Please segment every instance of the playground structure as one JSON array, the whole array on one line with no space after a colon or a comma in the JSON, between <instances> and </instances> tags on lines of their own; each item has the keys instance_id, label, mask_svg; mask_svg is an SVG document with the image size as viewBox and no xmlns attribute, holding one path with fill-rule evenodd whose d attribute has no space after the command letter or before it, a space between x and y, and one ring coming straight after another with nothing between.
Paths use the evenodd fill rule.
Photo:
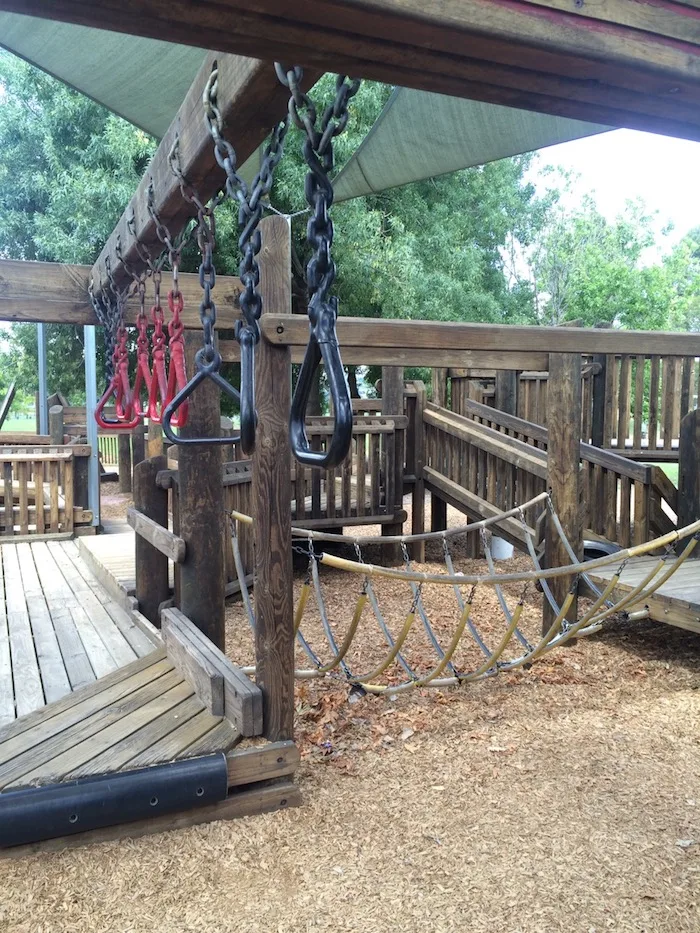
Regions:
<instances>
[{"instance_id":1,"label":"playground structure","mask_svg":"<svg viewBox=\"0 0 700 933\"><path fill-rule=\"evenodd\" d=\"M351 685L370 691L455 683L528 664L546 650L599 627L614 611L640 611L700 631L700 588L697 571L686 576L699 527L697 386L700 337L684 334L343 319L336 325L344 363L383 365L381 410L368 402L353 418L351 453L337 466L293 465L287 432L292 364L302 362L309 339L308 321L291 314L290 233L285 217L264 219L260 257L261 337L255 353L257 436L251 458L205 443L180 446L176 463L150 453L134 467L133 537L127 534L45 544L48 511L50 533L68 536L75 532L75 445L48 445L49 467L40 466L43 437L3 453L4 652L0 673L14 715L0 733L0 805L9 846L80 832L83 840L150 831L294 804L299 794L290 779L298 758L293 742L295 636L303 636L301 608L292 602L292 521L306 541L353 525L380 524L386 565L405 563L397 572L414 591L406 620L393 621L382 669L352 674L342 668L371 591L366 585L341 644L330 631L329 656L309 655L314 677L338 668ZM239 157L252 150L288 103L268 64L221 53L207 59L145 178L93 269L2 261L1 318L94 325L98 321L88 298L89 280L125 287L158 240L147 198L175 232L194 212L167 164L177 138L186 177L197 179L200 199L214 195L222 183L200 106L215 61L224 123L236 127ZM500 21L501 4L489 22L479 20L484 3L460 4L462 39L475 28L483 55L504 42L523 66L533 42L580 71L603 54L614 88L538 77L518 86L518 104L698 138L698 84L675 45L625 20L610 31L574 12L579 29L562 28L556 11L545 22L536 12L554 4L517 4L517 36ZM487 528L529 553L533 574L509 582L540 582L545 594L542 640L522 645L518 609L505 604L502 639L483 650L466 588L504 583L492 570L474 580L448 572L440 581L423 580L406 559L423 560L425 492L430 493L432 533L444 541L446 505L456 506L473 523L471 553L492 560ZM492 84L466 81L469 59L452 60L459 74L442 71L448 57L423 48L415 71L386 60L375 39L388 31L392 44L411 43L411 55L426 42L402 13L378 5L372 17L347 3L343 30L371 31L362 63L343 45L358 73L513 103L502 82L507 69L495 67ZM404 641L423 612L420 583L438 582L454 588L459 613L453 637L427 673L404 669L405 680L377 683L375 677L403 658ZM234 572L246 606L253 577L255 684L224 655L224 599ZM220 427L219 388L206 379L191 396L183 440L217 436ZM224 361L240 360L239 344L224 337L240 319L241 280L217 278L219 352ZM198 277L180 275L188 373L200 344ZM327 30L322 5L314 4L320 16L312 55L302 31L294 49L301 61L327 67L342 33ZM97 3L79 17L108 28L152 31L150 4L136 24L110 3ZM96 543L110 539L133 552L133 593L109 572ZM314 552L308 565L313 586L324 562L358 574L366 581L391 570ZM92 637L91 685L70 674L65 646ZM189 3L158 27L160 37L201 38ZM581 565L583 541L589 533L632 550ZM307 419L310 448L321 456L335 429L335 417ZM42 574L43 545L59 569L70 622ZM467 674L452 659L468 631L484 656ZM402 369L409 365L433 368L432 402L420 383L405 388ZM450 42L455 26L430 9L433 49ZM35 687L28 711L14 657L22 650ZM679 459L678 492L656 465L639 462L652 451L654 461ZM685 94L669 99L648 76L654 66ZM68 19L76 15L68 5L35 3L30 11ZM684 16L655 7L662 36ZM404 493L412 493L412 538L403 538ZM243 41L234 26L216 35L225 51ZM237 751L242 738L262 736L268 744ZM127 301L124 321L138 324L138 302ZM503 652L513 639L521 641L521 654L507 661ZM99 668L100 643L117 669ZM279 33L265 23L265 38L278 50ZM579 587L594 599L578 613ZM246 51L272 52L247 36ZM124 666L121 638L137 658ZM83 617L100 606L100 625ZM624 48L615 42L621 30L631 33ZM231 517L238 525L231 549Z\"/></svg>"}]
</instances>

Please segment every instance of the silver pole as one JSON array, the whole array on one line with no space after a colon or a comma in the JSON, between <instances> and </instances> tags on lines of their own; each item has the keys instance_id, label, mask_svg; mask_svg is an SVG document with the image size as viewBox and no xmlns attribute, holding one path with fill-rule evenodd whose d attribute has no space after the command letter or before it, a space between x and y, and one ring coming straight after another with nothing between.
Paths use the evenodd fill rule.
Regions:
<instances>
[{"instance_id":1,"label":"silver pole","mask_svg":"<svg viewBox=\"0 0 700 933\"><path fill-rule=\"evenodd\" d=\"M37 323L38 375L38 381L39 403L38 407L39 417L39 428L38 433L41 435L48 435L49 431L48 426L48 400L47 377L47 352L45 323Z\"/></svg>"},{"instance_id":2,"label":"silver pole","mask_svg":"<svg viewBox=\"0 0 700 933\"><path fill-rule=\"evenodd\" d=\"M97 425L93 414L97 405L96 370L96 344L95 327L87 324L84 328L84 348L86 399L86 427L87 439L91 449L88 476L88 503L93 515L92 525L99 526L100 522L100 485L98 451L98 434Z\"/></svg>"}]
</instances>

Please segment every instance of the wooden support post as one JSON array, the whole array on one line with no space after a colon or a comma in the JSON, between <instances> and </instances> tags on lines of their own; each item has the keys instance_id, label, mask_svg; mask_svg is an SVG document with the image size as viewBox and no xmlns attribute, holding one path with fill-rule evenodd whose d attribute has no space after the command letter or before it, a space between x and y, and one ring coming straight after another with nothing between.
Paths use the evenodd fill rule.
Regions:
<instances>
[{"instance_id":1,"label":"wooden support post","mask_svg":"<svg viewBox=\"0 0 700 933\"><path fill-rule=\"evenodd\" d=\"M143 424L133 430L131 441L132 445L132 458L134 467L139 463L146 459L146 428Z\"/></svg>"},{"instance_id":2,"label":"wooden support post","mask_svg":"<svg viewBox=\"0 0 700 933\"><path fill-rule=\"evenodd\" d=\"M432 401L433 403L442 407L447 407L447 389L448 369L444 368L433 368L431 379Z\"/></svg>"},{"instance_id":3,"label":"wooden support post","mask_svg":"<svg viewBox=\"0 0 700 933\"><path fill-rule=\"evenodd\" d=\"M163 437L162 428L160 424L151 421L148 426L147 443L147 455L149 459L163 455L164 450L163 445Z\"/></svg>"},{"instance_id":4,"label":"wooden support post","mask_svg":"<svg viewBox=\"0 0 700 933\"><path fill-rule=\"evenodd\" d=\"M515 370L497 370L495 381L495 405L496 409L512 415L517 415L519 373Z\"/></svg>"},{"instance_id":5,"label":"wooden support post","mask_svg":"<svg viewBox=\"0 0 700 933\"><path fill-rule=\"evenodd\" d=\"M551 353L549 360L549 374L547 394L548 442L547 481L553 505L571 545L578 558L582 558L583 538L580 507L580 444L579 439L582 398L581 375L582 368L580 353L557 354ZM571 561L550 519L547 520L545 536L545 567L565 566ZM573 583L570 576L552 579L549 584L555 599L561 606ZM547 631L556 617L548 601L543 599L543 631ZM575 598L566 619L575 620L577 612L577 601Z\"/></svg>"},{"instance_id":6,"label":"wooden support post","mask_svg":"<svg viewBox=\"0 0 700 933\"><path fill-rule=\"evenodd\" d=\"M592 413L590 442L593 446L604 447L607 374L607 355L603 353L594 353L592 357L593 364L597 364L597 371L592 378ZM608 323L597 324L596 329L608 330L612 325ZM582 438L583 442L588 442L589 438Z\"/></svg>"},{"instance_id":7,"label":"wooden support post","mask_svg":"<svg viewBox=\"0 0 700 933\"><path fill-rule=\"evenodd\" d=\"M425 460L425 444L424 413L427 397L425 385L417 380L414 384L416 391L415 420L414 438L415 442L414 462L415 476L412 497L412 534L422 534L425 529L425 485L423 473L423 468ZM411 555L414 561L425 562L425 542L417 542L412 545Z\"/></svg>"},{"instance_id":8,"label":"wooden support post","mask_svg":"<svg viewBox=\"0 0 700 933\"><path fill-rule=\"evenodd\" d=\"M130 433L122 430L118 435L118 459L119 489L120 493L130 493L132 489L131 443Z\"/></svg>"},{"instance_id":9,"label":"wooden support post","mask_svg":"<svg viewBox=\"0 0 700 933\"><path fill-rule=\"evenodd\" d=\"M681 421L679 449L678 526L682 527L700 519L700 408L688 413ZM681 548L687 542L680 542Z\"/></svg>"},{"instance_id":10,"label":"wooden support post","mask_svg":"<svg viewBox=\"0 0 700 933\"><path fill-rule=\"evenodd\" d=\"M403 471L404 457L403 444L397 442L397 432L385 436L386 449L385 460L387 474L384 479L387 512L394 515L403 509ZM404 415L404 392L403 367L382 366L382 416ZM382 547L383 561L388 565L401 563L402 559L400 546L396 544L387 544ZM382 535L402 535L403 525L400 521L381 525Z\"/></svg>"},{"instance_id":11,"label":"wooden support post","mask_svg":"<svg viewBox=\"0 0 700 933\"><path fill-rule=\"evenodd\" d=\"M222 544L225 561L225 580L227 584L237 580L237 575L233 553L230 522L227 515L223 529L223 540ZM232 419L221 415L220 422L220 437L233 437L234 432ZM220 446L222 465L234 460L234 448L233 444ZM226 492L224 492L224 508L230 507Z\"/></svg>"},{"instance_id":12,"label":"wooden support post","mask_svg":"<svg viewBox=\"0 0 700 933\"><path fill-rule=\"evenodd\" d=\"M64 415L63 407L59 405L53 405L49 410L49 432L51 445L63 445L64 441Z\"/></svg>"},{"instance_id":13,"label":"wooden support post","mask_svg":"<svg viewBox=\"0 0 700 933\"><path fill-rule=\"evenodd\" d=\"M225 592L223 538L226 519L221 478L221 449L215 444L180 445L178 453L178 475L179 535L185 540L187 551L179 572L180 609L219 649L225 649ZM183 437L216 437L220 428L220 392L212 380L204 380L189 398L187 425L180 429ZM192 373L194 355L201 346L201 335L185 332L185 343L188 372Z\"/></svg>"},{"instance_id":14,"label":"wooden support post","mask_svg":"<svg viewBox=\"0 0 700 933\"><path fill-rule=\"evenodd\" d=\"M90 456L84 456L82 457L74 457L73 464L73 468L74 506L84 509L89 509L89 476Z\"/></svg>"},{"instance_id":15,"label":"wooden support post","mask_svg":"<svg viewBox=\"0 0 700 933\"><path fill-rule=\"evenodd\" d=\"M135 538L135 555L136 595L141 613L155 625L160 626L159 606L169 598L168 558L146 540L137 534ZM156 474L167 467L167 461L163 456L143 461L134 468L134 508L161 526L168 527L168 501L167 490L158 487L155 482Z\"/></svg>"},{"instance_id":16,"label":"wooden support post","mask_svg":"<svg viewBox=\"0 0 700 933\"><path fill-rule=\"evenodd\" d=\"M293 738L294 694L294 645L291 536L291 457L288 435L288 422L291 399L291 356L288 346L275 346L263 339L258 346L256 356L256 396L259 421L253 467L252 489L255 521L255 545L256 681L263 694L264 735L270 742ZM264 314L276 311L285 313L291 311L291 245L290 228L286 218L273 216L262 220L261 287Z\"/></svg>"}]
</instances>

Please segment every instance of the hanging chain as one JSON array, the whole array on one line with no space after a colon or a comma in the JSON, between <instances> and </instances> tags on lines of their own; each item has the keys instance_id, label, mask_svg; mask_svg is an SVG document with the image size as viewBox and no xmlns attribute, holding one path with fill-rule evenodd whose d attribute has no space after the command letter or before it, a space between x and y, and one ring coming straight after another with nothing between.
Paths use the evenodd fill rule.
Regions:
<instances>
[{"instance_id":1,"label":"hanging chain","mask_svg":"<svg viewBox=\"0 0 700 933\"><path fill-rule=\"evenodd\" d=\"M260 276L257 258L261 248L259 225L264 209L263 198L268 195L272 187L275 169L283 154L284 143L289 127L289 116L274 126L264 151L261 166L250 187L238 172L236 152L232 144L222 136L224 128L222 115L217 103L218 81L218 68L214 66L204 91L203 100L207 124L213 141L216 161L226 174L226 190L231 199L239 204L238 222L240 231L238 244L242 254L239 273L243 288L239 301L244 320L237 325L236 338L240 340L240 331L249 330L256 345L261 337L258 323L262 310L262 299L258 291Z\"/></svg>"},{"instance_id":2,"label":"hanging chain","mask_svg":"<svg viewBox=\"0 0 700 933\"><path fill-rule=\"evenodd\" d=\"M288 69L276 62L275 66L279 81L290 90L289 113L292 121L305 135L303 153L308 169L305 181L305 196L311 210L311 215L307 225L307 240L313 252L305 268L309 293L308 314L310 326L310 338L295 389L290 415L290 445L297 460L304 465L326 468L338 466L348 455L352 438L352 403L339 349L336 332L338 301L330 293L336 274L336 267L331 255L334 231L329 211L333 201L333 190L330 175L334 166L333 139L343 132L348 122L349 102L359 89L359 81L347 81L345 75L337 76L335 99L325 110L319 122L316 108L312 100L301 88L302 70L298 67ZM324 452L313 451L309 444L305 423L307 408L316 372L322 361L325 367L335 419L333 433Z\"/></svg>"},{"instance_id":3,"label":"hanging chain","mask_svg":"<svg viewBox=\"0 0 700 933\"><path fill-rule=\"evenodd\" d=\"M335 99L325 110L317 129L317 110L312 100L301 88L302 70L298 67L287 70L277 62L275 66L279 81L290 90L289 113L294 123L306 136L303 146L303 154L309 170L305 183L305 197L312 211L307 227L307 239L313 250L313 255L308 264L306 277L310 296L309 313L310 319L320 304L328 302L330 289L335 278L336 267L331 257L334 229L329 213L334 197L333 187L329 177L334 167L333 139L345 130L349 116L349 102L359 90L360 80L346 80L346 75L337 75Z\"/></svg>"}]
</instances>

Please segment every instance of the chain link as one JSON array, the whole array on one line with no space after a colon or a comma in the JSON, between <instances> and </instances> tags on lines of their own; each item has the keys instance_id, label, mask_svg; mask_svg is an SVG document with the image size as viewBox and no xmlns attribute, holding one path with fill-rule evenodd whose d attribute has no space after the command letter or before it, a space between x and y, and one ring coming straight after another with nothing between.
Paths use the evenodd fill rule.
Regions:
<instances>
[{"instance_id":1,"label":"chain link","mask_svg":"<svg viewBox=\"0 0 700 933\"><path fill-rule=\"evenodd\" d=\"M260 338L259 321L262 311L262 299L258 291L260 276L257 258L261 248L261 238L259 227L264 208L263 198L268 195L272 187L275 169L283 154L284 143L289 127L289 116L274 126L264 151L260 169L250 187L237 171L237 157L234 147L224 136L223 118L217 101L218 83L218 68L214 66L204 91L203 101L207 123L213 141L216 161L226 174L226 191L231 199L238 204L238 221L240 232L238 243L242 256L239 268L239 274L243 287L239 300L244 319L238 326L236 335L239 340L241 329L250 331L256 344Z\"/></svg>"}]
</instances>

